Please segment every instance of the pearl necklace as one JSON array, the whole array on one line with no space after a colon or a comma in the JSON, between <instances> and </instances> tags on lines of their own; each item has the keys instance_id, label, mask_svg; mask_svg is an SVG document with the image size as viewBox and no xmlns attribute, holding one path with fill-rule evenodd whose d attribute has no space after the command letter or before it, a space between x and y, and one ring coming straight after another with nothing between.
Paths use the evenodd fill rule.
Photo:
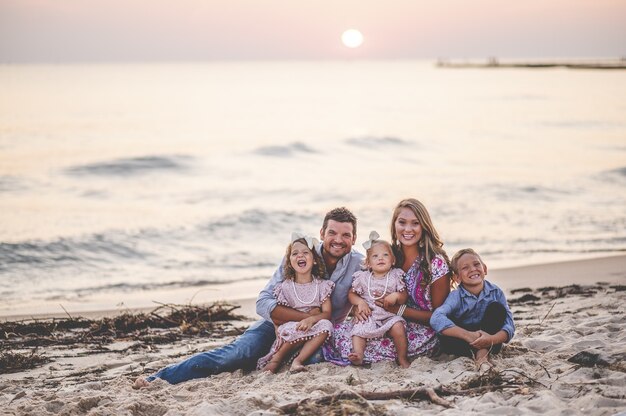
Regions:
<instances>
[{"instance_id":1,"label":"pearl necklace","mask_svg":"<svg viewBox=\"0 0 626 416\"><path fill-rule=\"evenodd\" d=\"M371 281L373 274L371 271L368 278L368 285L367 287L370 298L374 300L379 300L383 298L385 296L387 289L389 281L389 272L386 273L386 279L385 288L381 296L377 297L373 296L371 292Z\"/></svg>"},{"instance_id":2,"label":"pearl necklace","mask_svg":"<svg viewBox=\"0 0 626 416\"><path fill-rule=\"evenodd\" d=\"M304 304L308 305L313 303L318 297L319 290L319 286L317 280L314 280L315 282L316 289L315 293L313 297L310 301L305 301L300 298L297 292L294 280L292 280L292 285L295 296L297 300Z\"/></svg>"}]
</instances>

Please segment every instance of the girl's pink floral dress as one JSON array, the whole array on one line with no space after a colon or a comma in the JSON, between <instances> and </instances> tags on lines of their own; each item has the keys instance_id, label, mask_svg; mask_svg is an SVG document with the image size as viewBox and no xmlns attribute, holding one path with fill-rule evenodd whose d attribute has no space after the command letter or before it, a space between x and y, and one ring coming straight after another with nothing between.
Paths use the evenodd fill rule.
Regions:
<instances>
[{"instance_id":1,"label":"girl's pink floral dress","mask_svg":"<svg viewBox=\"0 0 626 416\"><path fill-rule=\"evenodd\" d=\"M366 339L379 338L384 336L395 323L402 322L406 326L405 320L401 317L380 307L375 304L376 298L381 298L392 293L405 291L405 285L402 279L404 273L402 269L395 268L389 271L387 278L375 278L370 271L362 271L356 272L353 276L352 291L357 294L366 301L372 312L371 315L367 321L355 323L352 329L352 336L358 336Z\"/></svg>"},{"instance_id":2,"label":"girl's pink floral dress","mask_svg":"<svg viewBox=\"0 0 626 416\"><path fill-rule=\"evenodd\" d=\"M347 358L352 349L351 335L353 323L348 320L334 325L332 336L325 343L323 349L324 358L328 361L340 365L348 365L352 364ZM405 275L405 283L409 296L407 306L419 310L433 310L430 295L430 286L422 287L421 283L424 273L420 265L422 260L418 258ZM414 322L408 321L406 330L408 342L408 356L430 355L438 348L438 341L435 331L429 326ZM394 343L389 336L368 340L365 351L364 362L369 363L396 359L396 352ZM448 264L442 256L438 255L432 259L430 267L432 279L431 284L448 274L449 270Z\"/></svg>"},{"instance_id":3,"label":"girl's pink floral dress","mask_svg":"<svg viewBox=\"0 0 626 416\"><path fill-rule=\"evenodd\" d=\"M293 280L285 280L274 288L274 295L279 305L288 306L302 312L308 312L315 307L320 307L325 300L329 298L334 287L334 283L329 280L323 280L315 277L312 282L304 284L295 283ZM284 323L276 328L276 339L267 355L259 359L257 363L257 369L261 369L266 366L278 349L286 342L294 343L304 339L309 339L321 333L325 332L330 334L332 331L332 324L329 320L323 319L315 323L308 331L303 331L296 329L299 322L292 321Z\"/></svg>"}]
</instances>

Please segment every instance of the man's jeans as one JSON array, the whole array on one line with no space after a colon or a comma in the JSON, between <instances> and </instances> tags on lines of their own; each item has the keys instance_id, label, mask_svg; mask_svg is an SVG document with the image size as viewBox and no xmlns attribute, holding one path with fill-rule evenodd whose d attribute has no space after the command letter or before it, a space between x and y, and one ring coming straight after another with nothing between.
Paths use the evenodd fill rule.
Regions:
<instances>
[{"instance_id":1,"label":"man's jeans","mask_svg":"<svg viewBox=\"0 0 626 416\"><path fill-rule=\"evenodd\" d=\"M195 355L177 364L172 365L147 378L148 382L160 378L172 384L180 383L191 379L202 378L224 372L231 372L239 369L248 370L253 370L256 366L258 359L267 354L275 338L275 328L271 321L262 320L256 322L240 336L231 343L222 347Z\"/></svg>"}]
</instances>

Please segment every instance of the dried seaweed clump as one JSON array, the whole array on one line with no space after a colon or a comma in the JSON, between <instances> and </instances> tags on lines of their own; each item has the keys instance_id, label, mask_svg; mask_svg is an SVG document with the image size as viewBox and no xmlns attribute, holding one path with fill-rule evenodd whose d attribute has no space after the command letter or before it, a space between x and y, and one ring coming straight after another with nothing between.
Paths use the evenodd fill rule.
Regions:
<instances>
[{"instance_id":1,"label":"dried seaweed clump","mask_svg":"<svg viewBox=\"0 0 626 416\"><path fill-rule=\"evenodd\" d=\"M119 340L133 340L148 344L172 342L187 336L219 336L240 334L240 330L232 325L231 321L244 319L245 318L232 312L239 307L225 303L215 303L208 305L186 305L164 304L147 314L141 313L136 314L126 313L110 318L92 320L80 317L40 320L33 319L15 322L0 322L0 348L19 348L58 345L92 344L103 345Z\"/></svg>"},{"instance_id":2,"label":"dried seaweed clump","mask_svg":"<svg viewBox=\"0 0 626 416\"><path fill-rule=\"evenodd\" d=\"M0 374L12 373L34 368L50 361L49 359L37 354L33 350L33 352L26 354L21 353L5 352L0 353Z\"/></svg>"}]
</instances>

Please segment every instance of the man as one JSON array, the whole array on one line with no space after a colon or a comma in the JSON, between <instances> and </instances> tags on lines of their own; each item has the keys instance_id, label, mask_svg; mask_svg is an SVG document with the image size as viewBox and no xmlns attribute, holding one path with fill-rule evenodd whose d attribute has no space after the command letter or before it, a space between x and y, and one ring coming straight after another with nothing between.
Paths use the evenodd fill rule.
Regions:
<instances>
[{"instance_id":1,"label":"man","mask_svg":"<svg viewBox=\"0 0 626 416\"><path fill-rule=\"evenodd\" d=\"M319 313L319 309L315 309L309 313L304 313L286 306L278 305L273 295L273 290L277 283L283 280L282 262L266 286L260 293L256 305L256 312L265 319L255 323L233 342L222 347L195 355L179 363L165 368L147 378L140 377L135 381L134 388L146 387L153 379L160 378L173 384L197 378L202 378L223 372L231 372L239 369L250 370L254 369L259 358L268 353L275 338L274 323L279 324L289 321L299 321L313 314ZM326 214L320 233L321 243L316 249L321 256L326 266L327 277L336 284L331 298L333 323L343 320L349 311L350 305L347 298L352 282L352 275L360 269L363 255L351 249L356 240L356 217L347 209L343 207L333 209ZM314 361L320 361L319 357L313 356Z\"/></svg>"}]
</instances>

